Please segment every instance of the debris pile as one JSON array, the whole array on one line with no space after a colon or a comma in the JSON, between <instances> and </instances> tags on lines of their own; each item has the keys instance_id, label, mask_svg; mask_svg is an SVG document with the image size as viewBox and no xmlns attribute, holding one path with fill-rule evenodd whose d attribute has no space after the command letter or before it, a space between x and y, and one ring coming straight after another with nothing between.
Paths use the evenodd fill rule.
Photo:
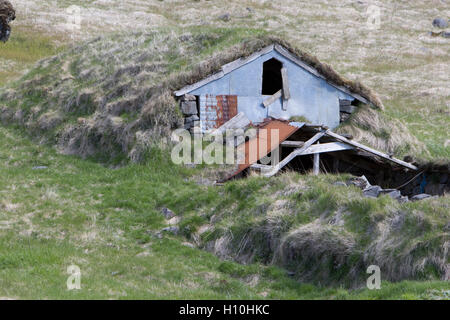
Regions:
<instances>
[{"instance_id":1,"label":"debris pile","mask_svg":"<svg viewBox=\"0 0 450 320\"><path fill-rule=\"evenodd\" d=\"M352 185L356 186L362 190L364 197L371 198L377 198L382 195L388 195L392 198L402 203L410 201L416 201L425 199L430 198L436 198L439 196L434 196L424 193L415 195L410 198L407 196L402 195L400 191L396 189L384 189L377 185L371 185L365 176L351 178L345 183L340 182L339 185L345 185L347 186Z\"/></svg>"}]
</instances>

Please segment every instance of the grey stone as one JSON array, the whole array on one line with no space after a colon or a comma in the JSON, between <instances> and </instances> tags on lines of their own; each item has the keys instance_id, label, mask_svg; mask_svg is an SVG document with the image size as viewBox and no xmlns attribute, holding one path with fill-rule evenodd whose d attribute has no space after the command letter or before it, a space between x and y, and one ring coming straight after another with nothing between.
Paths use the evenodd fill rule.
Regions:
<instances>
[{"instance_id":1,"label":"grey stone","mask_svg":"<svg viewBox=\"0 0 450 320\"><path fill-rule=\"evenodd\" d=\"M198 114L197 109L197 105L196 101L182 101L181 104L181 110L184 115L196 115Z\"/></svg>"},{"instance_id":2,"label":"grey stone","mask_svg":"<svg viewBox=\"0 0 450 320\"><path fill-rule=\"evenodd\" d=\"M382 194L386 194L390 196L390 197L394 199L398 199L402 196L400 191L395 189L386 189L381 191Z\"/></svg>"},{"instance_id":3,"label":"grey stone","mask_svg":"<svg viewBox=\"0 0 450 320\"><path fill-rule=\"evenodd\" d=\"M338 182L334 182L333 185L338 186L345 186L346 188L347 184L345 182L341 181L336 181Z\"/></svg>"},{"instance_id":4,"label":"grey stone","mask_svg":"<svg viewBox=\"0 0 450 320\"><path fill-rule=\"evenodd\" d=\"M433 26L439 28L443 29L448 27L448 21L442 18L435 18L432 23Z\"/></svg>"},{"instance_id":5,"label":"grey stone","mask_svg":"<svg viewBox=\"0 0 450 320\"><path fill-rule=\"evenodd\" d=\"M163 232L168 232L173 234L176 235L179 233L179 228L175 226L172 226L164 228L160 231Z\"/></svg>"},{"instance_id":6,"label":"grey stone","mask_svg":"<svg viewBox=\"0 0 450 320\"><path fill-rule=\"evenodd\" d=\"M198 115L194 115L190 116L186 118L185 119L185 123L193 123L194 121L198 121L199 119Z\"/></svg>"},{"instance_id":7,"label":"grey stone","mask_svg":"<svg viewBox=\"0 0 450 320\"><path fill-rule=\"evenodd\" d=\"M39 170L48 169L48 167L46 166L36 166L31 169L33 170Z\"/></svg>"},{"instance_id":8,"label":"grey stone","mask_svg":"<svg viewBox=\"0 0 450 320\"><path fill-rule=\"evenodd\" d=\"M165 219L170 219L174 217L175 215L175 213L171 210L165 207L163 209L162 207L161 213L164 215Z\"/></svg>"},{"instance_id":9,"label":"grey stone","mask_svg":"<svg viewBox=\"0 0 450 320\"><path fill-rule=\"evenodd\" d=\"M364 190L371 186L371 185L365 176L364 175L360 177L356 177L352 178L348 181L347 180L347 184L351 184L356 186L361 189Z\"/></svg>"},{"instance_id":10,"label":"grey stone","mask_svg":"<svg viewBox=\"0 0 450 320\"><path fill-rule=\"evenodd\" d=\"M450 38L450 32L444 32L440 35L442 35L442 37L446 38Z\"/></svg>"},{"instance_id":11,"label":"grey stone","mask_svg":"<svg viewBox=\"0 0 450 320\"><path fill-rule=\"evenodd\" d=\"M228 13L227 13L220 15L218 18L223 21L227 22L230 21L231 17L232 16Z\"/></svg>"},{"instance_id":12,"label":"grey stone","mask_svg":"<svg viewBox=\"0 0 450 320\"><path fill-rule=\"evenodd\" d=\"M193 95L189 94L185 94L182 98L182 101L196 101L196 97Z\"/></svg>"},{"instance_id":13,"label":"grey stone","mask_svg":"<svg viewBox=\"0 0 450 320\"><path fill-rule=\"evenodd\" d=\"M397 199L399 203L404 203L409 202L409 200L408 196L401 196L401 197Z\"/></svg>"},{"instance_id":14,"label":"grey stone","mask_svg":"<svg viewBox=\"0 0 450 320\"><path fill-rule=\"evenodd\" d=\"M433 197L431 195L427 194L418 194L412 197L411 198L412 201L416 201L425 199Z\"/></svg>"},{"instance_id":15,"label":"grey stone","mask_svg":"<svg viewBox=\"0 0 450 320\"><path fill-rule=\"evenodd\" d=\"M383 189L379 186L371 186L367 188L363 191L364 196L367 197L373 198L377 198L382 190Z\"/></svg>"}]
</instances>

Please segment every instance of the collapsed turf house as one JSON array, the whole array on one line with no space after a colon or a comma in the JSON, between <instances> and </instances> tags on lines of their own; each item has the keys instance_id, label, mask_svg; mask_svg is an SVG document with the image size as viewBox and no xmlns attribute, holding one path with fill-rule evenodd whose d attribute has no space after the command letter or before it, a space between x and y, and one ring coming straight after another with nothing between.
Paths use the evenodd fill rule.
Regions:
<instances>
[{"instance_id":1,"label":"collapsed turf house","mask_svg":"<svg viewBox=\"0 0 450 320\"><path fill-rule=\"evenodd\" d=\"M262 138L259 133L238 146L246 160L227 179L243 174L251 170L257 171L266 176L272 176L284 168L289 168L304 172L312 169L316 175L321 172L347 172L368 177L370 182L385 186L402 181L417 173L418 168L414 165L354 141L351 136L340 135L330 130L337 127L362 105L383 109L382 103L370 89L342 78L329 66L308 55L299 56L276 42L250 55L222 65L221 70L174 92L185 118L185 128L192 132L205 133L220 130L246 128L251 126L268 131ZM273 156L275 152L278 159L277 163L269 165L263 164L261 160L266 156ZM258 149L256 157L249 154L249 145L255 141ZM259 148L260 142L267 142L267 152L260 152ZM271 140L270 133L273 129L278 131L276 140ZM419 193L417 189L409 195Z\"/></svg>"}]
</instances>

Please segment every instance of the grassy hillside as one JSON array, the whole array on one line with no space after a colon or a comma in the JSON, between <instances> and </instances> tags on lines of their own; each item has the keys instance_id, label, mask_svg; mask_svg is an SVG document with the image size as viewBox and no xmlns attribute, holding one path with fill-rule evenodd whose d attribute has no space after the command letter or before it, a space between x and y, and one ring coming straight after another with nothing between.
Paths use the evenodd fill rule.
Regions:
<instances>
[{"instance_id":1,"label":"grassy hillside","mask_svg":"<svg viewBox=\"0 0 450 320\"><path fill-rule=\"evenodd\" d=\"M196 73L198 63L209 57L234 57L228 48L259 36L278 34L298 48L308 51L349 78L360 80L379 93L387 110L382 113L364 112L352 126L353 134L369 141L364 131L387 128L408 133L403 136L389 130L375 131L386 143L379 147L407 144L426 146L414 154L418 158L449 161L450 149L447 126L450 121L448 79L448 39L428 37L432 19L447 9L442 1L376 1L382 10L381 29L369 30L365 27L367 4L354 1L166 1L152 0L120 1L91 1L67 0L54 3L30 0L15 3L18 13L9 44L0 44L0 104L1 114L0 145L0 298L158 298L389 299L449 299L448 265L450 205L448 196L415 203L400 204L387 197L366 200L358 189L333 185L337 181L345 181L348 176L301 176L292 172L270 179L255 177L218 187L204 185L215 173L215 167L186 168L173 165L160 145L181 119L171 94L172 86ZM372 263L382 266L382 290L364 290L366 266ZM66 290L67 266L77 264L82 272L82 291ZM67 7L80 4L83 24L75 33L67 26ZM98 162L123 163L126 158L142 162L117 168L105 167ZM180 217L167 222L161 212L167 206ZM178 226L178 234L160 231L169 226ZM229 22L217 18L229 11ZM86 160L59 152L86 156Z\"/></svg>"},{"instance_id":2,"label":"grassy hillside","mask_svg":"<svg viewBox=\"0 0 450 320\"><path fill-rule=\"evenodd\" d=\"M176 298L195 299L199 298L286 299L429 299L444 298L448 287L448 282L432 280L391 283L383 281L381 290L349 290L337 287L320 287L297 281L275 266L265 266L260 263L245 265L220 260L215 255L191 246L194 242L186 237L217 208L217 212L243 212L242 220L248 220L249 207L262 208L254 205L264 183L258 179L236 182L224 188L203 186L193 182L204 171L171 165L169 161L161 161L159 165L132 165L115 170L106 168L96 163L58 154L48 147L36 145L17 130L0 127L0 298L73 298L77 299L86 298ZM167 224L160 210L167 206L183 219L180 225L181 234L177 236L164 232L161 239L156 235ZM81 268L81 290L68 291L66 287L67 267L74 264ZM442 199L417 206L431 206L438 211L434 216L423 218L422 226L438 223L448 213L439 208ZM326 202L320 196L312 211L315 215L320 206L325 210ZM427 241L424 237L431 234L427 228L416 241ZM286 179L282 177L268 184L268 189ZM158 160L165 159L164 154L156 152L152 156ZM411 236L414 237L416 222L411 220ZM33 170L33 167L45 165L47 169ZM308 197L319 197L311 190ZM372 215L361 212L360 217ZM390 202L383 198L383 206ZM224 216L221 228L228 218Z\"/></svg>"},{"instance_id":3,"label":"grassy hillside","mask_svg":"<svg viewBox=\"0 0 450 320\"><path fill-rule=\"evenodd\" d=\"M108 162L121 162L125 159L135 162L142 162L150 147L161 143L165 146L172 130L182 126L182 117L172 92L218 71L222 65L251 54L270 44L280 43L312 65L337 84L345 86L366 97L377 105L381 105L377 96L362 84L344 79L332 69L304 51L256 29L203 28L173 29L160 29L142 33L123 33L94 38L71 47L54 57L42 60L20 80L0 91L0 118L3 123L13 122L24 126L31 135L44 141L57 145L62 152L87 157L95 157ZM339 130L353 133L354 139L379 149L400 156L426 150L399 120L389 119L381 110L372 110L367 106L352 116L351 126L344 126Z\"/></svg>"},{"instance_id":4,"label":"grassy hillside","mask_svg":"<svg viewBox=\"0 0 450 320\"><path fill-rule=\"evenodd\" d=\"M385 114L390 118L403 121L414 135L425 144L429 152L424 151L420 156L429 159L450 158L450 142L447 131L450 115L448 77L450 73L448 61L450 42L443 37L429 37L428 32L433 29L431 23L435 17L448 16L448 4L442 1L402 1L380 0L373 3L349 0L339 1L322 0L312 1L264 1L244 0L218 1L194 0L190 1L178 0L92 1L68 0L49 3L45 1L26 0L14 2L18 16L13 25L13 34L19 28L37 35L50 36L57 45L64 43L74 43L108 33L121 31L132 32L147 31L151 28L160 27L185 28L196 26L203 28L217 27L234 28L253 28L280 35L295 46L314 54L322 61L331 64L338 72L351 79L359 80L378 92L386 108ZM368 5L377 5L380 10L380 29L367 29ZM74 29L67 10L72 5L80 5L81 27ZM19 63L13 67L19 74L30 65ZM222 21L219 16L229 12L230 21ZM0 49L0 66L5 61Z\"/></svg>"}]
</instances>

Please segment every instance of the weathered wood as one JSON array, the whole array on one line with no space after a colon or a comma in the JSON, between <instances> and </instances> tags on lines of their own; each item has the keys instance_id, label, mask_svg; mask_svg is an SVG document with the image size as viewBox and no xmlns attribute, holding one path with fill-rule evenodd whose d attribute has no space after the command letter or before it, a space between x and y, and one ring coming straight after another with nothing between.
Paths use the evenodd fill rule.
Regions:
<instances>
[{"instance_id":1,"label":"weathered wood","mask_svg":"<svg viewBox=\"0 0 450 320\"><path fill-rule=\"evenodd\" d=\"M292 152L278 164L273 166L272 170L264 174L264 176L269 177L273 176L274 175L279 172L280 168L281 169L296 157L299 155L317 141L324 135L325 135L326 131L321 131L313 136L313 137L304 143L303 147L296 149Z\"/></svg>"},{"instance_id":2,"label":"weathered wood","mask_svg":"<svg viewBox=\"0 0 450 320\"><path fill-rule=\"evenodd\" d=\"M306 143L302 141L291 141L287 140L283 142L282 141L281 146L290 147L294 147L299 148L301 147Z\"/></svg>"},{"instance_id":3,"label":"weathered wood","mask_svg":"<svg viewBox=\"0 0 450 320\"><path fill-rule=\"evenodd\" d=\"M281 71L282 78L283 92L283 96L285 100L289 100L290 98L290 93L288 77L287 69L286 68L282 68Z\"/></svg>"},{"instance_id":4,"label":"weathered wood","mask_svg":"<svg viewBox=\"0 0 450 320\"><path fill-rule=\"evenodd\" d=\"M218 128L212 131L212 135L218 134L222 134L226 132L227 130L238 129L242 129L249 125L250 121L247 117L242 111Z\"/></svg>"},{"instance_id":5,"label":"weathered wood","mask_svg":"<svg viewBox=\"0 0 450 320\"><path fill-rule=\"evenodd\" d=\"M269 106L282 96L282 90L280 90L265 100L263 101L263 105L267 108Z\"/></svg>"},{"instance_id":6,"label":"weathered wood","mask_svg":"<svg viewBox=\"0 0 450 320\"><path fill-rule=\"evenodd\" d=\"M313 164L313 173L314 175L318 175L320 172L320 155L319 153L315 153L314 155ZM320 144L318 141L317 144Z\"/></svg>"},{"instance_id":7,"label":"weathered wood","mask_svg":"<svg viewBox=\"0 0 450 320\"><path fill-rule=\"evenodd\" d=\"M375 155L379 157L395 163L412 170L417 170L419 169L415 166L411 164L395 158L376 150L351 140L349 140L344 137L329 130L327 130L325 134L336 139L342 142L344 142Z\"/></svg>"},{"instance_id":8,"label":"weathered wood","mask_svg":"<svg viewBox=\"0 0 450 320\"><path fill-rule=\"evenodd\" d=\"M301 155L315 154L333 152L355 149L355 147L349 145L341 142L330 142L332 143L328 143L312 145L305 150Z\"/></svg>"}]
</instances>

